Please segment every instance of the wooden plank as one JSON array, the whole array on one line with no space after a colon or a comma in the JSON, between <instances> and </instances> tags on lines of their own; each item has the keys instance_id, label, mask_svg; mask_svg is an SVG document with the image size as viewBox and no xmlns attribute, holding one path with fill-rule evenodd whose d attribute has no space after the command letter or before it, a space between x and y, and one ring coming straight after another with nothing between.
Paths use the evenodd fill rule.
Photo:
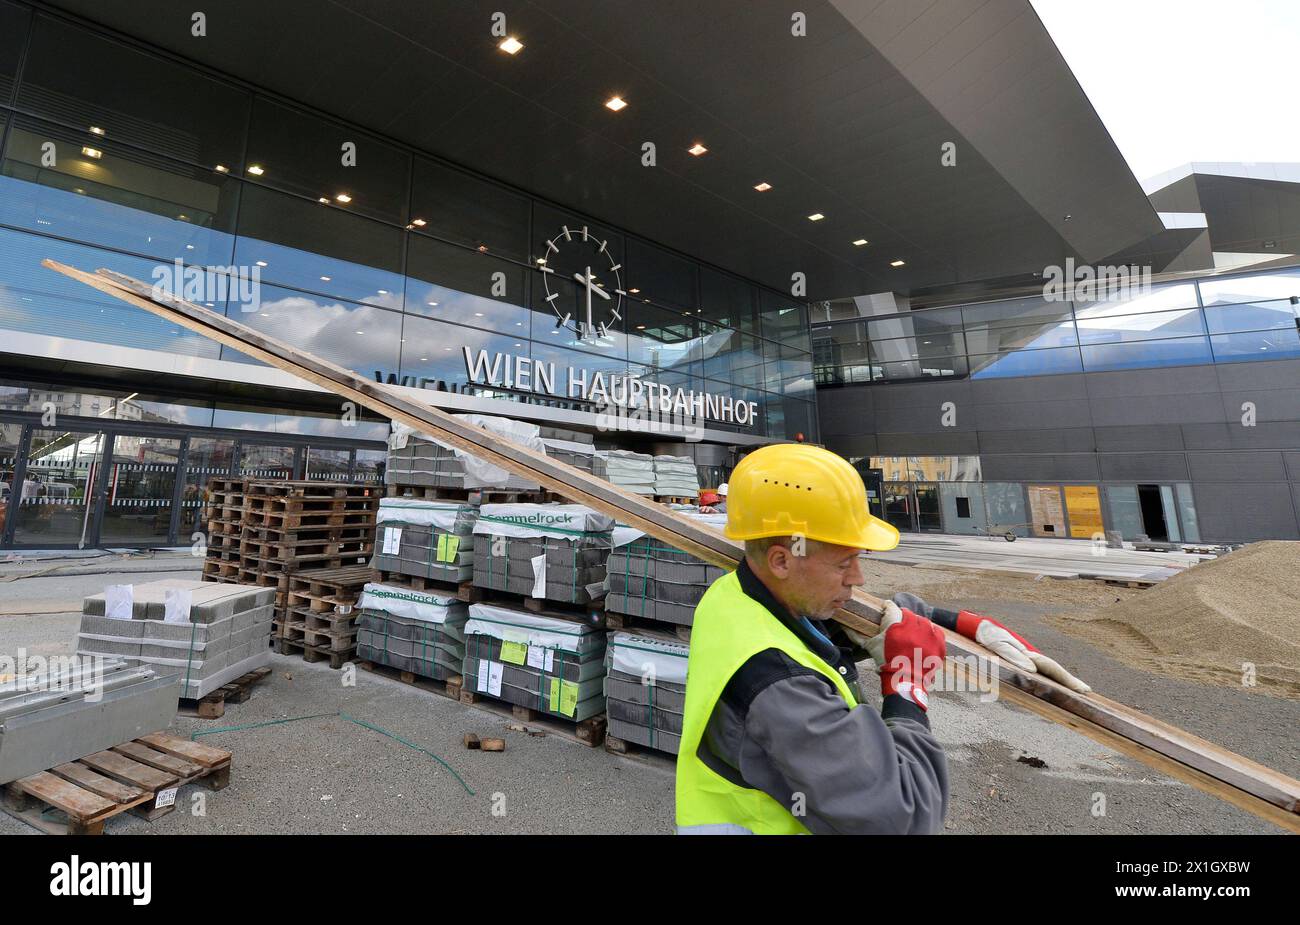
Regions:
<instances>
[{"instance_id":1,"label":"wooden plank","mask_svg":"<svg viewBox=\"0 0 1300 925\"><path fill-rule=\"evenodd\" d=\"M119 781L149 791L154 791L174 785L178 781L177 777L131 759L112 751L102 751L79 759L82 763Z\"/></svg>"},{"instance_id":2,"label":"wooden plank","mask_svg":"<svg viewBox=\"0 0 1300 925\"><path fill-rule=\"evenodd\" d=\"M128 742L112 748L111 750L134 760L183 779L194 776L205 769L201 766L151 748L139 742Z\"/></svg>"},{"instance_id":3,"label":"wooden plank","mask_svg":"<svg viewBox=\"0 0 1300 925\"><path fill-rule=\"evenodd\" d=\"M231 760L231 752L163 733L153 733L137 739L158 750L204 767L213 768Z\"/></svg>"},{"instance_id":4,"label":"wooden plank","mask_svg":"<svg viewBox=\"0 0 1300 925\"><path fill-rule=\"evenodd\" d=\"M42 265L344 397L577 502L609 515L708 563L734 569L744 551L741 546L706 526L692 522L651 501L406 396L385 384L370 380L193 303L154 292L148 284L102 268L94 275L46 258ZM1128 744L1121 750L1164 772L1300 834L1300 782L1096 694L1079 694L1036 674L1025 673L1005 663L974 642L948 634L949 658L973 656L991 663L984 670L996 674L1004 698L1100 741L1121 738ZM876 632L884 601L859 591L834 618L868 636Z\"/></svg>"},{"instance_id":5,"label":"wooden plank","mask_svg":"<svg viewBox=\"0 0 1300 925\"><path fill-rule=\"evenodd\" d=\"M147 796L146 792L138 788L120 783L97 773L89 767L76 762L72 762L60 765L52 769L53 773L105 798L120 804L129 803Z\"/></svg>"},{"instance_id":6,"label":"wooden plank","mask_svg":"<svg viewBox=\"0 0 1300 925\"><path fill-rule=\"evenodd\" d=\"M118 803L76 785L47 771L43 771L14 783L24 793L37 798L67 814L78 821L87 821L115 809Z\"/></svg>"}]
</instances>

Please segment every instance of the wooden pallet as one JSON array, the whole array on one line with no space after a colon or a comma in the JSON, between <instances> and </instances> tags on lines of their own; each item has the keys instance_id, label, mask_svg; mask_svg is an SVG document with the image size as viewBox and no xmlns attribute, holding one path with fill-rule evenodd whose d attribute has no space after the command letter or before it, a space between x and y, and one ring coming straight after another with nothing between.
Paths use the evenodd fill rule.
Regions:
<instances>
[{"instance_id":1,"label":"wooden pallet","mask_svg":"<svg viewBox=\"0 0 1300 925\"><path fill-rule=\"evenodd\" d=\"M536 598L519 594L474 586L480 596L482 602L515 609L521 608L533 613L557 615L595 624L601 624L605 618L604 603L602 599L585 604L581 604Z\"/></svg>"},{"instance_id":2,"label":"wooden pallet","mask_svg":"<svg viewBox=\"0 0 1300 925\"><path fill-rule=\"evenodd\" d=\"M677 624L639 616L612 612L607 610L605 614L606 627L611 630L633 630L640 629L655 630L674 635L680 640L689 642L691 635L691 627L687 625Z\"/></svg>"},{"instance_id":3,"label":"wooden pallet","mask_svg":"<svg viewBox=\"0 0 1300 925\"><path fill-rule=\"evenodd\" d=\"M274 640L276 651L283 655L290 656L301 654L304 661L311 663L322 661L328 661L332 669L338 670L351 661L355 651L355 646L345 651L338 651L309 644L303 638L295 639L284 636L277 636Z\"/></svg>"},{"instance_id":4,"label":"wooden pallet","mask_svg":"<svg viewBox=\"0 0 1300 925\"><path fill-rule=\"evenodd\" d=\"M108 819L128 811L150 821L173 811L178 788L196 782L214 791L224 789L230 781L232 753L162 733L153 733L5 785L3 807L7 813L47 834L101 835ZM50 819L51 810L58 810L66 819Z\"/></svg>"},{"instance_id":5,"label":"wooden pallet","mask_svg":"<svg viewBox=\"0 0 1300 925\"><path fill-rule=\"evenodd\" d=\"M454 597L458 600L470 603L480 602L483 598L483 591L473 585L471 580L454 583L394 572L379 570L374 573L376 575L375 582L411 590Z\"/></svg>"},{"instance_id":6,"label":"wooden pallet","mask_svg":"<svg viewBox=\"0 0 1300 925\"><path fill-rule=\"evenodd\" d=\"M600 746L606 737L607 718L604 713L579 721L571 721L563 717L550 713L496 699L485 693L471 690L468 685L461 685L460 702L526 723L537 725L552 733L557 733L592 748Z\"/></svg>"},{"instance_id":7,"label":"wooden pallet","mask_svg":"<svg viewBox=\"0 0 1300 925\"><path fill-rule=\"evenodd\" d=\"M464 680L458 675L444 680L434 679L387 665L366 660L359 660L356 664L365 671L410 685L419 689L438 694L459 702Z\"/></svg>"},{"instance_id":8,"label":"wooden pallet","mask_svg":"<svg viewBox=\"0 0 1300 925\"><path fill-rule=\"evenodd\" d=\"M200 699L181 698L177 711L183 715L192 716L202 719L217 719L224 715L226 705L244 703L252 697L252 688L271 675L271 668L262 666L235 679Z\"/></svg>"},{"instance_id":9,"label":"wooden pallet","mask_svg":"<svg viewBox=\"0 0 1300 925\"><path fill-rule=\"evenodd\" d=\"M244 491L246 497L273 497L303 499L368 498L376 496L373 485L361 483L346 483L323 481L267 481L249 480L246 484Z\"/></svg>"},{"instance_id":10,"label":"wooden pallet","mask_svg":"<svg viewBox=\"0 0 1300 925\"><path fill-rule=\"evenodd\" d=\"M607 752L623 756L633 756L664 760L675 762L676 754L616 737L607 732L604 739L604 747Z\"/></svg>"},{"instance_id":11,"label":"wooden pallet","mask_svg":"<svg viewBox=\"0 0 1300 925\"><path fill-rule=\"evenodd\" d=\"M476 505L494 503L546 503L563 499L555 493L535 490L528 491L495 489L474 489L417 485L386 484L386 496L391 498L400 497L424 500L438 500Z\"/></svg>"}]
</instances>

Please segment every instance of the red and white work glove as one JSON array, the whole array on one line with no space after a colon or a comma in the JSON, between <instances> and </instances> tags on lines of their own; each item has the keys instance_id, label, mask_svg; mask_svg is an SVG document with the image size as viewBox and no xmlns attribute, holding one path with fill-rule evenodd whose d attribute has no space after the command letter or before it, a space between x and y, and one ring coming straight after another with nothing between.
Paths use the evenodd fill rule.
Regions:
<instances>
[{"instance_id":1,"label":"red and white work glove","mask_svg":"<svg viewBox=\"0 0 1300 925\"><path fill-rule=\"evenodd\" d=\"M1055 660L1043 654L1023 637L1004 626L995 619L968 611L951 611L929 605L917 595L902 592L894 594L894 603L905 610L910 609L927 617L935 623L981 644L1012 665L1026 672L1039 673L1075 691L1085 693L1091 691L1091 687L1067 671Z\"/></svg>"},{"instance_id":2,"label":"red and white work glove","mask_svg":"<svg viewBox=\"0 0 1300 925\"><path fill-rule=\"evenodd\" d=\"M897 694L924 710L928 709L927 689L934 676L942 667L946 651L943 630L929 620L890 602L886 602L879 633L869 638L848 630L851 639L869 652L880 673L882 696Z\"/></svg>"}]
</instances>

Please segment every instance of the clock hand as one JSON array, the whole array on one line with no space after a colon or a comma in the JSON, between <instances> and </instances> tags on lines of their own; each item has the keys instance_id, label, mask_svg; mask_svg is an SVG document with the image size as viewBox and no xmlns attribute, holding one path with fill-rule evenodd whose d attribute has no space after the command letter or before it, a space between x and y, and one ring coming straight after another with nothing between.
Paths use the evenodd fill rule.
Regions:
<instances>
[{"instance_id":1,"label":"clock hand","mask_svg":"<svg viewBox=\"0 0 1300 925\"><path fill-rule=\"evenodd\" d=\"M575 272L573 275L574 278L601 297L609 301L613 297L600 286L593 284L590 279L581 273Z\"/></svg>"}]
</instances>

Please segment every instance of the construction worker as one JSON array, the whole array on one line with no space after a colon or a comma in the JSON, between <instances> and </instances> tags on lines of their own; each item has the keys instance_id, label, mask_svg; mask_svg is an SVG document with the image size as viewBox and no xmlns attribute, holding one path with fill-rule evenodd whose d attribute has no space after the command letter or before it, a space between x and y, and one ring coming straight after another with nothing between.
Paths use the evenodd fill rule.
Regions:
<instances>
[{"instance_id":1,"label":"construction worker","mask_svg":"<svg viewBox=\"0 0 1300 925\"><path fill-rule=\"evenodd\" d=\"M727 513L726 536L745 542L745 556L738 569L714 582L695 609L676 782L676 822L681 834L934 833L942 828L948 800L948 774L944 751L928 729L926 684L943 662L943 631L925 618L888 603L879 635L856 639L879 665L896 666L882 675L882 713L858 707L860 697L854 647L836 644L845 636L823 624L864 581L858 560L861 549L891 549L899 542L896 528L870 515L862 479L844 458L805 443L763 446L745 457L731 475L736 490Z\"/></svg>"}]
</instances>

